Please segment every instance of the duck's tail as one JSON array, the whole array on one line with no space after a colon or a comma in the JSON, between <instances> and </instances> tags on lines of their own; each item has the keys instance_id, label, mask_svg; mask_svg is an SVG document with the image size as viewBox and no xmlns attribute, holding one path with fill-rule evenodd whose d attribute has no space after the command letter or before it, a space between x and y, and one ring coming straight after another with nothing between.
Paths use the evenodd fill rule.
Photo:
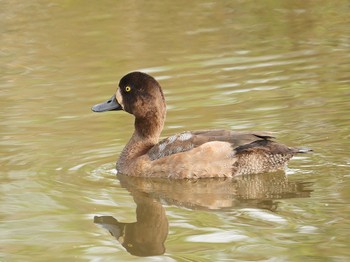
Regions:
<instances>
[{"instance_id":1,"label":"duck's tail","mask_svg":"<svg viewBox=\"0 0 350 262\"><path fill-rule=\"evenodd\" d=\"M267 140L258 140L251 143L240 146L235 149L237 160L233 165L232 172L236 175L242 175L255 173L273 172L284 169L288 161L295 155L299 153L304 153L311 152L312 149L304 147L288 147L282 144L277 143L273 141Z\"/></svg>"}]
</instances>

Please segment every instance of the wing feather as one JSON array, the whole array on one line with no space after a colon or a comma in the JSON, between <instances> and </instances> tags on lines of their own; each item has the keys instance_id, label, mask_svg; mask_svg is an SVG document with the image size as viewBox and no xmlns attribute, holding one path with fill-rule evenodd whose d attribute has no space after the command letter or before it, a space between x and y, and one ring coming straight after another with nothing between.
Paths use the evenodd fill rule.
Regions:
<instances>
[{"instance_id":1,"label":"wing feather","mask_svg":"<svg viewBox=\"0 0 350 262\"><path fill-rule=\"evenodd\" d=\"M264 132L260 131L256 132L247 132L223 130L202 130L204 131L184 132L180 133L164 139L157 144L152 147L147 153L151 160L159 159L163 157L182 152L185 152L202 145L208 142L217 141L227 142L231 143L233 149L239 146L249 144L255 141L262 140L267 140L275 138L271 132Z\"/></svg>"}]
</instances>

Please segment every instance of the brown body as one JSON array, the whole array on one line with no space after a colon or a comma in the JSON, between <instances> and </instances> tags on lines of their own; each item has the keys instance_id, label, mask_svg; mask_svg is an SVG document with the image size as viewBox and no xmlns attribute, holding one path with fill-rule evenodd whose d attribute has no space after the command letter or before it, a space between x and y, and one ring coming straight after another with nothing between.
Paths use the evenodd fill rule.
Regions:
<instances>
[{"instance_id":1,"label":"brown body","mask_svg":"<svg viewBox=\"0 0 350 262\"><path fill-rule=\"evenodd\" d=\"M159 83L152 77L144 73L134 72L125 76L120 80L119 87L115 96L111 100L93 107L93 111L100 112L110 110L125 110L135 116L135 130L131 138L123 150L117 162L117 169L120 173L132 176L149 177L166 177L178 179L185 178L232 177L232 176L276 171L284 168L288 160L297 153L309 151L306 149L291 148L273 141L273 136L267 132L236 132L224 130L216 130L185 132L167 138L159 142L159 137L164 125L166 110L164 97Z\"/></svg>"}]
</instances>

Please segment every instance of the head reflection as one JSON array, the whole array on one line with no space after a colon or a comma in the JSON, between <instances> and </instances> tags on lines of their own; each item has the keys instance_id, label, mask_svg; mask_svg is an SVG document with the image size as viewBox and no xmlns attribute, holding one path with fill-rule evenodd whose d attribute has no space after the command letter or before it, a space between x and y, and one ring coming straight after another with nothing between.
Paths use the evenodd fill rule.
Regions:
<instances>
[{"instance_id":1,"label":"head reflection","mask_svg":"<svg viewBox=\"0 0 350 262\"><path fill-rule=\"evenodd\" d=\"M152 256L164 254L165 250L164 243L168 233L168 221L165 214L165 209L161 204L146 196L134 197L134 199L137 205L136 212L136 217L137 221L132 223L122 223L110 216L94 216L94 223L99 224L109 231L123 246L130 254L137 256Z\"/></svg>"}]
</instances>

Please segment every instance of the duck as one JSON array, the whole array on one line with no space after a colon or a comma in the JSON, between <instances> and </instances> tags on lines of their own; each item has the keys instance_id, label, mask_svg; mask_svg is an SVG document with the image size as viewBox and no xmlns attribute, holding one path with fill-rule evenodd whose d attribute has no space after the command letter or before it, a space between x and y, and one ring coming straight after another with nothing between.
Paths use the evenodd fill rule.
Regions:
<instances>
[{"instance_id":1,"label":"duck","mask_svg":"<svg viewBox=\"0 0 350 262\"><path fill-rule=\"evenodd\" d=\"M116 163L117 174L136 177L151 177L177 179L222 178L232 178L236 176L274 172L285 169L288 161L297 154L312 151L308 148L290 147L275 141L275 137L271 132L261 131L236 131L216 129L212 130L185 131L160 140L160 136L164 126L166 114L166 103L161 86L155 78L145 73L136 71L128 73L120 79L118 88L113 96L105 102L95 105L91 108L93 112L119 111L121 110L131 114L135 117L133 134L122 151Z\"/></svg>"}]
</instances>

